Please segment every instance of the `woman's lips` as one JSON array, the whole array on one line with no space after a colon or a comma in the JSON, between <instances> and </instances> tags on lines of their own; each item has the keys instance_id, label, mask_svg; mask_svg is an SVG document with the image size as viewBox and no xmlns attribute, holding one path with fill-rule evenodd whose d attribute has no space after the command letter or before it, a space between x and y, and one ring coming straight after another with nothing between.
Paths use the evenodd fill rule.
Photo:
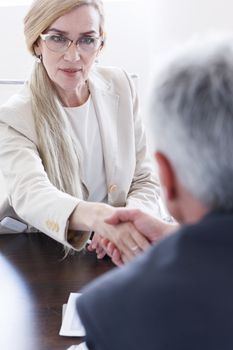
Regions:
<instances>
[{"instance_id":1,"label":"woman's lips","mask_svg":"<svg viewBox=\"0 0 233 350\"><path fill-rule=\"evenodd\" d=\"M60 68L61 71L65 74L69 76L74 76L81 72L82 70L82 68Z\"/></svg>"}]
</instances>

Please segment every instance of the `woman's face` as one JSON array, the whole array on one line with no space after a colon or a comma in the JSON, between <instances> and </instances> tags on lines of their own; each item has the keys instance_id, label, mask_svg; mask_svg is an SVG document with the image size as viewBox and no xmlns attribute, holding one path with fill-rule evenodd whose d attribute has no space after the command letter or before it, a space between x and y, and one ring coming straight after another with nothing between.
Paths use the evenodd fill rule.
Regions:
<instances>
[{"instance_id":1,"label":"woman's face","mask_svg":"<svg viewBox=\"0 0 233 350\"><path fill-rule=\"evenodd\" d=\"M96 9L92 6L83 5L62 16L52 23L45 32L45 34L53 34L53 36L47 36L46 41L41 39L35 49L37 55L42 55L42 61L48 75L55 85L61 97L79 92L85 84L92 66L100 50L100 44L94 49L87 48L88 50L83 49L83 45L81 42L88 46L90 41L94 38L99 38L100 34L99 30L100 26L100 18ZM74 42L70 46L61 52L56 52L51 49L51 45L58 41L60 43L66 41L66 37ZM80 45L76 46L77 40L79 40ZM97 43L101 43L100 39ZM83 38L81 41L78 39Z\"/></svg>"}]
</instances>

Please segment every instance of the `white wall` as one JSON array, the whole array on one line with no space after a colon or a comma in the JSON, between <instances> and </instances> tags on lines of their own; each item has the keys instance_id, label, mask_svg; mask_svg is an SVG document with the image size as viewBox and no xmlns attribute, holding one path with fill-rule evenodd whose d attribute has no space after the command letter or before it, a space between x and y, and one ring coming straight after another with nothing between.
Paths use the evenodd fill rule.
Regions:
<instances>
[{"instance_id":1,"label":"white wall","mask_svg":"<svg viewBox=\"0 0 233 350\"><path fill-rule=\"evenodd\" d=\"M107 37L106 46L102 52L99 61L101 64L121 66L130 73L138 74L140 78L139 90L143 93L143 89L148 71L148 67L145 61L148 61L149 53L146 41L146 28L143 24L144 2L140 1L127 1L118 1L105 2L106 26ZM0 79L26 79L31 69L32 60L25 47L23 33L23 18L27 10L28 6L18 6L16 7L0 7L0 32L3 33L7 31L7 35L0 38L5 49L1 51L0 63ZM9 88L0 86L0 104L9 96Z\"/></svg>"},{"instance_id":2,"label":"white wall","mask_svg":"<svg viewBox=\"0 0 233 350\"><path fill-rule=\"evenodd\" d=\"M198 35L202 36L202 34L210 32L216 32L220 31L233 32L233 0L149 0L147 4L144 14L148 21L148 36L150 39L149 43L150 43L149 57L147 57L146 64L148 71L147 77L149 77L151 72L160 64L161 57L174 47L183 43L193 36ZM145 105L144 94L142 106L144 110ZM145 82L150 85L148 81Z\"/></svg>"},{"instance_id":3,"label":"white wall","mask_svg":"<svg viewBox=\"0 0 233 350\"><path fill-rule=\"evenodd\" d=\"M148 3L150 3L148 16L153 16L154 20L151 19L150 23L151 33L153 37L153 53L157 55L167 50L177 44L187 40L193 35L210 31L233 31L233 22L232 18L233 10L233 0L155 0Z\"/></svg>"},{"instance_id":4,"label":"white wall","mask_svg":"<svg viewBox=\"0 0 233 350\"><path fill-rule=\"evenodd\" d=\"M195 33L199 32L203 32L210 29L227 30L233 30L233 23L232 19L233 7L233 0L138 0L112 1L106 0L105 3L107 38L107 44L100 59L100 63L121 66L130 73L135 73L139 75L139 92L143 103L152 61L156 56L165 51L175 44L185 40ZM27 10L27 6L21 6L9 7L0 7L1 56L0 57L0 79L24 79L28 76L32 60L25 47L23 33L23 17ZM8 94L6 87L0 87L0 103L3 102Z\"/></svg>"},{"instance_id":5,"label":"white wall","mask_svg":"<svg viewBox=\"0 0 233 350\"><path fill-rule=\"evenodd\" d=\"M233 10L233 0L142 0L111 1L105 0L107 43L99 63L121 66L130 73L135 73L139 75L138 89L141 100L142 110L144 110L145 98L151 69L160 54L168 50L171 46L184 41L196 33L202 33L208 30L227 30L233 31L233 22L232 18ZM28 6L22 6L10 7L5 7L0 7L0 23L1 43L0 66L0 79L26 79L29 73L32 62L30 55L27 53L24 42L22 22ZM0 104L6 99L11 92L6 86L0 86Z\"/></svg>"}]
</instances>

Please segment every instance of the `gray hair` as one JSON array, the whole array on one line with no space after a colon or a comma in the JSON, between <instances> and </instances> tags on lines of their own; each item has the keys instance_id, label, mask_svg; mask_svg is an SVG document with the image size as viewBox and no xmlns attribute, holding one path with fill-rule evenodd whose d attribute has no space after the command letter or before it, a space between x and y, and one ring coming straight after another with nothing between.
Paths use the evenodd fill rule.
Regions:
<instances>
[{"instance_id":1,"label":"gray hair","mask_svg":"<svg viewBox=\"0 0 233 350\"><path fill-rule=\"evenodd\" d=\"M175 169L178 179L189 192L202 203L211 209L220 209L229 210L233 209L233 37L224 38L210 38L199 41L193 41L181 49L167 62L154 81L150 101L150 114L153 120L153 135L155 150L165 154Z\"/></svg>"}]
</instances>

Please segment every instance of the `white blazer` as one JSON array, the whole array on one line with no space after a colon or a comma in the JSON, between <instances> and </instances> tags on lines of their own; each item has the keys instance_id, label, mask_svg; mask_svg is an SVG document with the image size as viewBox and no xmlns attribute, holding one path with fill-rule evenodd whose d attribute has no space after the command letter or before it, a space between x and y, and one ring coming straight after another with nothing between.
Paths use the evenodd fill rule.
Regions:
<instances>
[{"instance_id":1,"label":"white blazer","mask_svg":"<svg viewBox=\"0 0 233 350\"><path fill-rule=\"evenodd\" d=\"M134 86L126 73L122 69L97 66L93 69L88 80L89 87L99 124L102 141L108 191L108 203L113 206L123 206L140 208L159 216L158 193L159 193L147 147L145 133L138 110L138 102ZM67 240L67 230L69 217L79 202L86 198L76 198L59 190L51 184L44 169L37 147L37 136L31 108L30 92L27 83L21 92L15 95L0 108L0 167L3 173L7 186L8 198L0 212L0 219L7 215L12 217L16 216L29 225L29 231L39 230L65 245L70 246ZM77 247L71 247L78 250L82 249L89 236L88 232L80 235L80 241Z\"/></svg>"}]
</instances>

